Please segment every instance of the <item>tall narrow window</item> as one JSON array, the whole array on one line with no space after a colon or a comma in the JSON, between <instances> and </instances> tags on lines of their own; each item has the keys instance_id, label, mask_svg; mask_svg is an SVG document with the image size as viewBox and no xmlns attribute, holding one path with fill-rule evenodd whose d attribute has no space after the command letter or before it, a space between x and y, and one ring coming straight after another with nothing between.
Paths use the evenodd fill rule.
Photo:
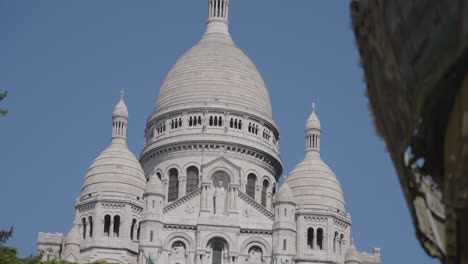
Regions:
<instances>
[{"instance_id":1,"label":"tall narrow window","mask_svg":"<svg viewBox=\"0 0 468 264\"><path fill-rule=\"evenodd\" d=\"M336 253L337 251L337 246L339 237L338 232L335 232L333 242L333 252Z\"/></svg>"},{"instance_id":2,"label":"tall narrow window","mask_svg":"<svg viewBox=\"0 0 468 264\"><path fill-rule=\"evenodd\" d=\"M286 239L283 239L283 250L286 250L287 248L287 243L286 245L287 241Z\"/></svg>"},{"instance_id":3,"label":"tall narrow window","mask_svg":"<svg viewBox=\"0 0 468 264\"><path fill-rule=\"evenodd\" d=\"M93 220L92 216L90 216L88 217L89 227L89 237L91 237L92 239L93 235Z\"/></svg>"},{"instance_id":4,"label":"tall narrow window","mask_svg":"<svg viewBox=\"0 0 468 264\"><path fill-rule=\"evenodd\" d=\"M345 235L341 234L339 240L339 253L340 255L344 254L344 236Z\"/></svg>"},{"instance_id":5,"label":"tall narrow window","mask_svg":"<svg viewBox=\"0 0 468 264\"><path fill-rule=\"evenodd\" d=\"M154 236L154 235L153 231L150 231L150 242L153 242Z\"/></svg>"},{"instance_id":6,"label":"tall narrow window","mask_svg":"<svg viewBox=\"0 0 468 264\"><path fill-rule=\"evenodd\" d=\"M186 192L187 194L192 192L198 189L199 179L199 172L197 167L193 166L192 166L187 169L187 173Z\"/></svg>"},{"instance_id":7,"label":"tall narrow window","mask_svg":"<svg viewBox=\"0 0 468 264\"><path fill-rule=\"evenodd\" d=\"M319 250L322 250L323 248L323 229L319 228L317 231L317 245Z\"/></svg>"},{"instance_id":8,"label":"tall narrow window","mask_svg":"<svg viewBox=\"0 0 468 264\"><path fill-rule=\"evenodd\" d=\"M140 240L140 231L141 225L142 224L138 223L137 236L137 240Z\"/></svg>"},{"instance_id":9,"label":"tall narrow window","mask_svg":"<svg viewBox=\"0 0 468 264\"><path fill-rule=\"evenodd\" d=\"M114 220L113 233L115 237L119 237L120 225L120 216L116 215L115 217L114 215Z\"/></svg>"},{"instance_id":10,"label":"tall narrow window","mask_svg":"<svg viewBox=\"0 0 468 264\"><path fill-rule=\"evenodd\" d=\"M133 242L134 238L134 235L136 227L137 221L138 220L134 219L132 221L130 233L130 238Z\"/></svg>"},{"instance_id":11,"label":"tall narrow window","mask_svg":"<svg viewBox=\"0 0 468 264\"><path fill-rule=\"evenodd\" d=\"M261 198L261 204L266 207L267 195L269 184L268 180L265 179L263 182Z\"/></svg>"},{"instance_id":12,"label":"tall narrow window","mask_svg":"<svg viewBox=\"0 0 468 264\"><path fill-rule=\"evenodd\" d=\"M111 216L109 215L105 215L104 220L104 233L106 236L110 236L110 230L111 220Z\"/></svg>"},{"instance_id":13,"label":"tall narrow window","mask_svg":"<svg viewBox=\"0 0 468 264\"><path fill-rule=\"evenodd\" d=\"M251 173L252 174L249 174L247 179L246 194L252 198L255 199L256 180L256 175Z\"/></svg>"},{"instance_id":14,"label":"tall narrow window","mask_svg":"<svg viewBox=\"0 0 468 264\"><path fill-rule=\"evenodd\" d=\"M309 249L313 249L314 247L314 230L313 228L309 228L307 232L307 245Z\"/></svg>"},{"instance_id":15,"label":"tall narrow window","mask_svg":"<svg viewBox=\"0 0 468 264\"><path fill-rule=\"evenodd\" d=\"M179 187L178 174L178 170L174 168L171 168L169 172L169 184L168 189L169 187L168 194L168 201L170 202L174 201L178 199Z\"/></svg>"},{"instance_id":16,"label":"tall narrow window","mask_svg":"<svg viewBox=\"0 0 468 264\"><path fill-rule=\"evenodd\" d=\"M86 218L82 218L82 231L83 231L82 233L83 239L86 239L86 228L87 230L86 226L87 228L86 223Z\"/></svg>"}]
</instances>

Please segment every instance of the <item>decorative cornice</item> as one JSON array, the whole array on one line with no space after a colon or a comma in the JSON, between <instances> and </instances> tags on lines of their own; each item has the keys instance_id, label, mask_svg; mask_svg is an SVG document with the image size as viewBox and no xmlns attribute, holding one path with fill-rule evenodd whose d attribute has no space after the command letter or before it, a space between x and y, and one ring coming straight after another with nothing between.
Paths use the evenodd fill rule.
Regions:
<instances>
[{"instance_id":1,"label":"decorative cornice","mask_svg":"<svg viewBox=\"0 0 468 264\"><path fill-rule=\"evenodd\" d=\"M183 142L176 145L168 145L152 149L147 152L140 158L140 162L143 164L154 158L158 163L165 160L193 157L198 157L202 154L198 152L203 151L203 155L209 157L215 157L219 156L219 150L224 147L225 151L224 158L235 159L251 163L266 170L279 178L282 172L282 163L274 157L268 154L253 148L226 142L221 143L219 142L214 142L204 141L202 142Z\"/></svg>"},{"instance_id":2,"label":"decorative cornice","mask_svg":"<svg viewBox=\"0 0 468 264\"><path fill-rule=\"evenodd\" d=\"M164 224L164 230L189 230L193 231L197 230L197 226L186 225L168 224Z\"/></svg>"},{"instance_id":3,"label":"decorative cornice","mask_svg":"<svg viewBox=\"0 0 468 264\"><path fill-rule=\"evenodd\" d=\"M242 234L250 234L267 235L272 235L272 230L268 230L252 229L241 229L240 232Z\"/></svg>"}]
</instances>

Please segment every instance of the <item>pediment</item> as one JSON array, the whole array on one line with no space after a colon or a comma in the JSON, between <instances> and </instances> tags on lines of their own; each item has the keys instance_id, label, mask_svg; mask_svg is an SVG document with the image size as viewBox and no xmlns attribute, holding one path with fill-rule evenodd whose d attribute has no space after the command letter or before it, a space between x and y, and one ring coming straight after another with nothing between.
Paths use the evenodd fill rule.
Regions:
<instances>
[{"instance_id":1,"label":"pediment","mask_svg":"<svg viewBox=\"0 0 468 264\"><path fill-rule=\"evenodd\" d=\"M172 222L174 222L170 219L174 219L176 222L180 220L182 221L186 221L191 218L195 219L198 217L200 208L200 199L201 189L199 189L183 197L168 205L163 209L164 217Z\"/></svg>"},{"instance_id":2,"label":"pediment","mask_svg":"<svg viewBox=\"0 0 468 264\"><path fill-rule=\"evenodd\" d=\"M247 225L253 228L261 229L265 229L265 226L272 225L274 221L274 214L245 194L239 191L239 198L238 196L239 205L238 210L239 208L239 215L242 223Z\"/></svg>"},{"instance_id":3,"label":"pediment","mask_svg":"<svg viewBox=\"0 0 468 264\"><path fill-rule=\"evenodd\" d=\"M202 164L202 169L206 169L208 170L211 168L219 166L227 167L239 172L241 171L241 168L233 163L229 160L223 156L221 156L203 165Z\"/></svg>"}]
</instances>

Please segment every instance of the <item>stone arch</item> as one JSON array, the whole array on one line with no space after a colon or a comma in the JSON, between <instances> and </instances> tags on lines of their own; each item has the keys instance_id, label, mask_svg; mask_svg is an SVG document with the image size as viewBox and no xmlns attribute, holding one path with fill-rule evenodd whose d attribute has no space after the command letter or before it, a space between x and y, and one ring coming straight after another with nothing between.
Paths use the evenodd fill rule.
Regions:
<instances>
[{"instance_id":1,"label":"stone arch","mask_svg":"<svg viewBox=\"0 0 468 264\"><path fill-rule=\"evenodd\" d=\"M195 162L190 162L186 163L183 167L183 172L186 172L188 168L192 166L196 167L199 171L201 171L201 167L199 163Z\"/></svg>"},{"instance_id":2,"label":"stone arch","mask_svg":"<svg viewBox=\"0 0 468 264\"><path fill-rule=\"evenodd\" d=\"M178 240L179 240L185 243L186 249L188 251L194 250L195 248L195 244L193 238L188 235L188 234L180 232L176 232L171 234L165 239L163 246L163 249L167 250L171 250L172 244Z\"/></svg>"},{"instance_id":3,"label":"stone arch","mask_svg":"<svg viewBox=\"0 0 468 264\"><path fill-rule=\"evenodd\" d=\"M247 255L249 250L252 246L256 246L260 247L263 251L264 256L271 256L272 254L272 249L270 244L264 238L258 237L251 237L244 241L241 246L241 253L245 255Z\"/></svg>"},{"instance_id":4,"label":"stone arch","mask_svg":"<svg viewBox=\"0 0 468 264\"><path fill-rule=\"evenodd\" d=\"M212 180L213 175L218 172L222 172L226 173L229 178L229 182L231 183L235 183L238 182L238 177L235 176L235 174L229 167L225 166L216 166L212 168L208 171L209 172L203 173L203 182L211 182Z\"/></svg>"},{"instance_id":5,"label":"stone arch","mask_svg":"<svg viewBox=\"0 0 468 264\"><path fill-rule=\"evenodd\" d=\"M162 176L164 177L162 178L168 180L169 178L168 179L169 173L169 171L174 168L178 170L179 174L179 176L180 176L182 172L183 172L181 168L178 164L174 163L170 163L172 164L167 165Z\"/></svg>"},{"instance_id":6,"label":"stone arch","mask_svg":"<svg viewBox=\"0 0 468 264\"><path fill-rule=\"evenodd\" d=\"M228 250L232 252L236 252L237 250L236 244L234 243L230 237L225 234L221 233L211 233L203 239L202 246L202 248L207 248L209 243L211 239L215 238L219 238L225 240L228 246Z\"/></svg>"}]
</instances>

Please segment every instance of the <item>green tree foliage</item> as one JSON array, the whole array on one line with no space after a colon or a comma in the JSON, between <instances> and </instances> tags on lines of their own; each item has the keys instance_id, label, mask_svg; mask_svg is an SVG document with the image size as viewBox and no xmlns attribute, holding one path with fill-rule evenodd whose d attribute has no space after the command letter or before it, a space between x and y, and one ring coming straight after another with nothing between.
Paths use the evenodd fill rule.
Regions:
<instances>
[{"instance_id":1,"label":"green tree foliage","mask_svg":"<svg viewBox=\"0 0 468 264\"><path fill-rule=\"evenodd\" d=\"M0 101L2 101L5 97L6 99L7 93L7 92L0 92ZM8 112L8 110L4 109L0 109L0 115L5 116Z\"/></svg>"},{"instance_id":2,"label":"green tree foliage","mask_svg":"<svg viewBox=\"0 0 468 264\"><path fill-rule=\"evenodd\" d=\"M22 260L17 256L17 252L16 248L9 247L4 245L13 234L13 227L11 227L10 230L0 230L0 264L23 264Z\"/></svg>"}]
</instances>

